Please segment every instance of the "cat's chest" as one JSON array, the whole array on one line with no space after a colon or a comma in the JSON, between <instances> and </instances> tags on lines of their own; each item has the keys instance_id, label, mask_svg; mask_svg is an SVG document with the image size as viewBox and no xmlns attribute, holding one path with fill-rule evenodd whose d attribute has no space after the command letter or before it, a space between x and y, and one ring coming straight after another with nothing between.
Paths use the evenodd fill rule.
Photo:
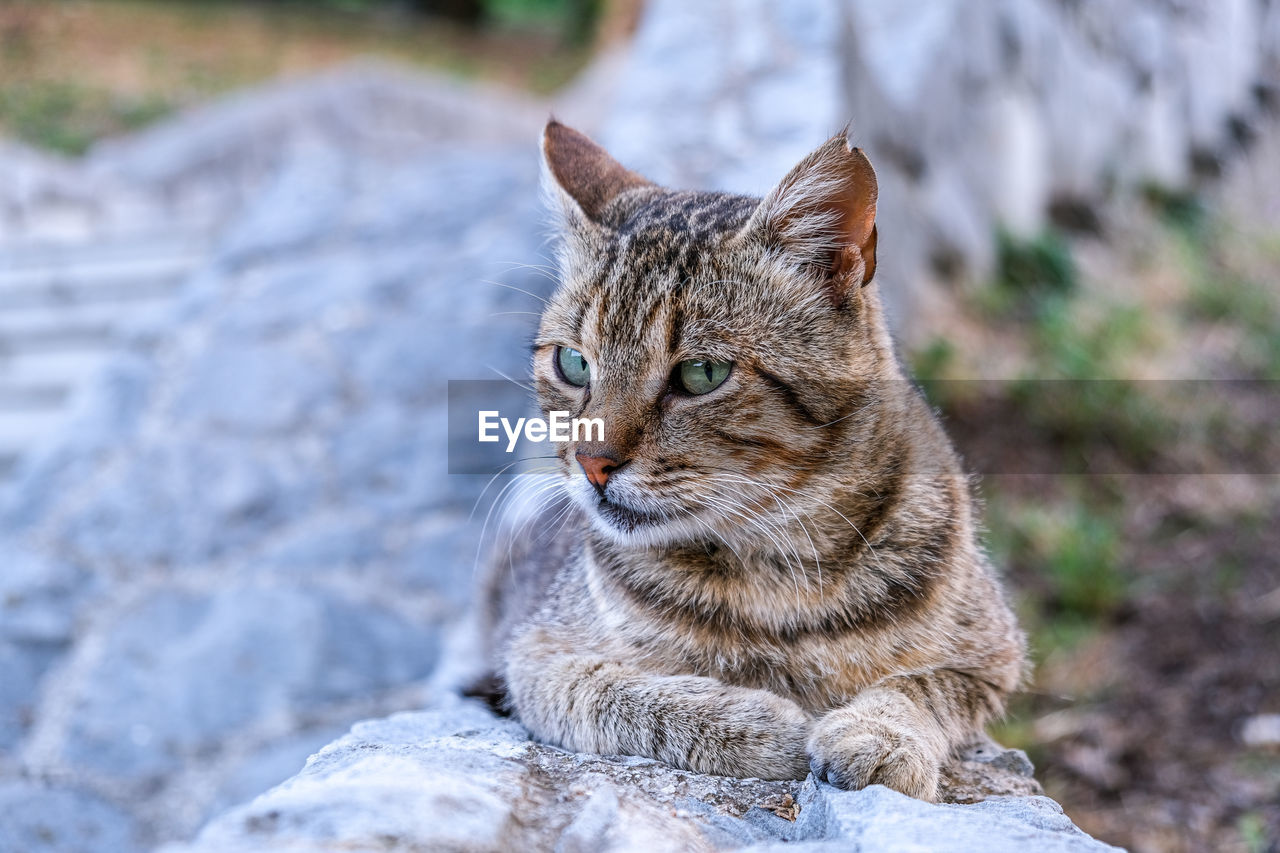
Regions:
<instances>
[{"instance_id":1,"label":"cat's chest","mask_svg":"<svg viewBox=\"0 0 1280 853\"><path fill-rule=\"evenodd\" d=\"M692 628L670 620L632 620L617 638L626 656L648 671L674 675L685 674L710 677L735 686L765 689L788 697L813 710L836 706L883 676L884 656L875 639L856 636L783 636L729 629Z\"/></svg>"},{"instance_id":2,"label":"cat's chest","mask_svg":"<svg viewBox=\"0 0 1280 853\"><path fill-rule=\"evenodd\" d=\"M805 597L779 599L779 594L740 582L741 574L708 575L701 581L675 567L641 564L621 565L629 571L601 571L591 563L585 567L596 623L613 655L654 673L707 676L731 685L772 690L814 709L836 705L883 676L889 653L885 635L854 630L829 630L824 623L806 617Z\"/></svg>"}]
</instances>

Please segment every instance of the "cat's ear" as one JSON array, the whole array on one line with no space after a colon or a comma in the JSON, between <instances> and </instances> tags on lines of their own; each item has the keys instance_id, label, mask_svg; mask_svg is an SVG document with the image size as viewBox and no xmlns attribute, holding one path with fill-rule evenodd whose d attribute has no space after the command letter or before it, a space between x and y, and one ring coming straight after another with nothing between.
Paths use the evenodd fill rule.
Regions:
<instances>
[{"instance_id":1,"label":"cat's ear","mask_svg":"<svg viewBox=\"0 0 1280 853\"><path fill-rule=\"evenodd\" d=\"M876 266L876 228L877 180L871 164L861 149L849 147L847 132L843 131L802 160L763 200L746 226L746 233L784 250L802 262L820 268L830 277L833 298L840 303L853 288L871 282Z\"/></svg>"},{"instance_id":2,"label":"cat's ear","mask_svg":"<svg viewBox=\"0 0 1280 853\"><path fill-rule=\"evenodd\" d=\"M544 173L553 194L558 193L571 211L575 210L593 222L602 223L604 211L613 200L626 191L654 185L649 180L625 167L612 158L607 151L583 134L552 119L545 127L542 139Z\"/></svg>"}]
</instances>

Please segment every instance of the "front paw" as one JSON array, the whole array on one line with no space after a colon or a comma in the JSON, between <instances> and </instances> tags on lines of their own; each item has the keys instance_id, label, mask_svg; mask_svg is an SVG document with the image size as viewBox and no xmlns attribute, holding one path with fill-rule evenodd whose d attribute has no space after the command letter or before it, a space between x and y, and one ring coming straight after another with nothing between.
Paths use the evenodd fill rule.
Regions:
<instances>
[{"instance_id":1,"label":"front paw","mask_svg":"<svg viewBox=\"0 0 1280 853\"><path fill-rule=\"evenodd\" d=\"M766 691L739 692L734 700L725 704L720 725L711 730L702 732L690 754L691 769L723 775L760 778L768 780L803 779L809 771L806 750L806 740L812 725L812 718L795 703Z\"/></svg>"},{"instance_id":2,"label":"front paw","mask_svg":"<svg viewBox=\"0 0 1280 853\"><path fill-rule=\"evenodd\" d=\"M938 751L927 731L900 720L862 713L851 708L830 712L818 722L809 740L810 769L818 778L843 789L856 790L871 784L882 784L915 798L930 801L936 800L940 769Z\"/></svg>"}]
</instances>

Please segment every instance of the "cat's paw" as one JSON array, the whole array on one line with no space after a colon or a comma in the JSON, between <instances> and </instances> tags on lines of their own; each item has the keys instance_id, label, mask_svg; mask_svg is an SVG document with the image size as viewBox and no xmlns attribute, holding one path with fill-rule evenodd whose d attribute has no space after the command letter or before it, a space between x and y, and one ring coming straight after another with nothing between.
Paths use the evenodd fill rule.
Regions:
<instances>
[{"instance_id":1,"label":"cat's paw","mask_svg":"<svg viewBox=\"0 0 1280 853\"><path fill-rule=\"evenodd\" d=\"M810 770L820 779L841 788L855 790L871 784L882 784L915 798L930 801L936 800L940 771L938 749L930 733L903 720L862 712L853 707L831 712L818 721L809 739Z\"/></svg>"},{"instance_id":2,"label":"cat's paw","mask_svg":"<svg viewBox=\"0 0 1280 853\"><path fill-rule=\"evenodd\" d=\"M792 701L761 690L743 691L724 707L725 715L716 730L705 732L694 752L702 760L694 762L706 766L705 772L742 777L753 777L770 780L803 779L809 771L806 744L813 722L812 717Z\"/></svg>"}]
</instances>

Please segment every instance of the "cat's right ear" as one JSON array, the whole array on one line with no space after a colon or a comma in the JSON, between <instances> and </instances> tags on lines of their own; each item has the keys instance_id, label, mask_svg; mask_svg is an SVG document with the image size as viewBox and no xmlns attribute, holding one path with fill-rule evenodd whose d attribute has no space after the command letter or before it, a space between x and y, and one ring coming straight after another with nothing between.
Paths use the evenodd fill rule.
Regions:
<instances>
[{"instance_id":1,"label":"cat's right ear","mask_svg":"<svg viewBox=\"0 0 1280 853\"><path fill-rule=\"evenodd\" d=\"M580 216L597 224L604 224L604 212L618 196L628 191L654 185L649 180L620 164L587 136L552 119L543 130L542 145L545 184L552 195L559 197L569 218Z\"/></svg>"},{"instance_id":2,"label":"cat's right ear","mask_svg":"<svg viewBox=\"0 0 1280 853\"><path fill-rule=\"evenodd\" d=\"M871 282L876 268L876 213L878 190L874 169L861 149L849 146L847 133L841 132L800 162L759 205L744 229L744 234L779 248L804 265L824 271L835 303L840 304L853 289Z\"/></svg>"}]
</instances>

